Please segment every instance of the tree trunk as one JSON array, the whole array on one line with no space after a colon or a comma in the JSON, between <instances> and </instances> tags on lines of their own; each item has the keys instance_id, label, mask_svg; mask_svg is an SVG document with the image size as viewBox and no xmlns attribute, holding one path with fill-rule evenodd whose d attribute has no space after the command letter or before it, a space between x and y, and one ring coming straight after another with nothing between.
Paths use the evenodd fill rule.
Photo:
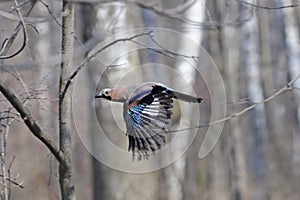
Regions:
<instances>
[{"instance_id":1,"label":"tree trunk","mask_svg":"<svg viewBox=\"0 0 300 200\"><path fill-rule=\"evenodd\" d=\"M228 127L227 134L224 134L228 141L228 146L229 152L228 157L230 177L231 185L230 183L231 195L230 193L231 198L236 200L241 199L246 199L247 187L247 176L246 157L246 152L244 147L246 143L245 139L243 139L241 124L241 119L233 119ZM223 30L222 40L224 49L223 48L224 65L227 87L227 97L228 101L234 101L241 98L239 95L239 69L240 63L238 58L240 57L239 45L240 41L240 36L241 34L240 29L230 26L226 26ZM236 113L241 109L235 106L229 107L228 105L228 113ZM231 11L234 13L239 13L239 6L231 7Z\"/></svg>"},{"instance_id":2,"label":"tree trunk","mask_svg":"<svg viewBox=\"0 0 300 200\"><path fill-rule=\"evenodd\" d=\"M246 91L249 98L250 103L256 103L261 102L264 98L262 86L260 78L260 51L260 43L258 22L257 15L254 8L250 7L244 7L241 14L246 18L251 13L251 18L243 24L242 29L243 36L242 39L242 51L245 56L243 57L247 81L247 86ZM250 161L250 168L252 173L252 177L253 190L252 194L251 199L266 199L266 190L264 182L266 175L266 168L264 158L264 139L266 136L266 131L265 108L263 104L255 107L250 113L250 125L249 129L252 136L251 140ZM249 3L257 3L255 2L249 1Z\"/></svg>"},{"instance_id":3,"label":"tree trunk","mask_svg":"<svg viewBox=\"0 0 300 200\"><path fill-rule=\"evenodd\" d=\"M194 157L188 157L185 152L183 155L170 166L166 168L164 172L166 188L165 194L165 198L174 200L191 199L197 199L197 186L189 183L195 183L192 176L188 175L187 169L190 168L189 165L196 165L197 159L188 160L188 158L196 158ZM182 59L177 59L175 62L175 66L174 70L180 74L180 78L172 80L173 81L172 85L176 90L183 91L188 94L193 94L194 91L186 87L188 82L191 86L195 86L196 71L186 60L182 61ZM184 30L182 41L179 41L178 50L177 52L182 52L187 55L198 55L200 50L200 46L202 39L202 31L200 28L190 29L190 25L183 24ZM194 136L195 130L190 130L186 132L179 132L176 137L180 137L180 140L176 140L172 141L170 149L171 149L171 156L180 155L180 152L184 152L184 151L192 137ZM199 1L195 1L193 5L185 11L185 18L193 20L203 22L205 17L205 10L206 0ZM198 118L194 111L196 104L187 104L180 102L181 115L180 118L184 121L180 124L190 124L196 123L194 119ZM194 46L190 44L194 42ZM174 113L173 118L176 118Z\"/></svg>"},{"instance_id":4,"label":"tree trunk","mask_svg":"<svg viewBox=\"0 0 300 200\"><path fill-rule=\"evenodd\" d=\"M96 44L100 40L99 35L102 35L104 31L102 28L99 28L99 24L101 24L101 20L100 23L97 16L97 12L101 12L101 7L97 6L93 6L89 4L84 4L81 10L81 17L84 31L83 34L84 41L87 45L91 40L98 41L93 43ZM111 199L110 189L107 186L106 174L104 165L95 157L92 157L92 161L91 165L92 171L93 199ZM87 119L85 122L87 127L87 133L93 147L98 145L97 134L92 134L97 132L97 129L92 119L92 113L94 110L92 103L87 110ZM94 63L87 63L87 73L85 73L86 77L85 82L86 84L81 87L93 88L93 86L97 84L94 77L98 74L102 74L98 68L93 67ZM94 100L95 91L86 91L86 95L92 96L89 98ZM87 46L88 50L95 47Z\"/></svg>"},{"instance_id":5,"label":"tree trunk","mask_svg":"<svg viewBox=\"0 0 300 200\"><path fill-rule=\"evenodd\" d=\"M229 158L229 162L231 177L231 195L232 199L243 199L246 191L246 177L245 154L243 147L243 142L241 133L241 129L239 125L239 119L235 119L231 121L231 125L229 128L230 135L228 138L228 143L230 151ZM233 49L230 41L234 40L238 36L238 32L235 32L232 27L226 27L224 31L225 33L224 41L226 41L227 54L226 55L227 59L226 66L226 70L228 89L227 93L229 101L239 99L238 90L238 63L239 65L238 59L239 55L238 46L234 52L234 50L230 51L229 49ZM238 112L238 110L234 108L230 110L232 114ZM237 43L233 44L237 46Z\"/></svg>"},{"instance_id":6,"label":"tree trunk","mask_svg":"<svg viewBox=\"0 0 300 200\"><path fill-rule=\"evenodd\" d=\"M300 59L299 38L300 34L299 29L297 22L296 13L291 9L283 9L284 19L284 26L286 38L285 37L287 48L288 61L289 71L290 77L292 80L297 78L300 74ZM300 184L299 178L300 174L300 133L299 135L300 130L299 126L300 122L300 95L299 90L294 90L294 104L291 111L295 117L295 124L299 124L292 128L292 159L291 164L292 162L293 180L293 186L292 191L295 198L299 195L299 190L297 186ZM300 78L292 86L296 88L300 88ZM292 4L294 1L289 0L288 3Z\"/></svg>"},{"instance_id":7,"label":"tree trunk","mask_svg":"<svg viewBox=\"0 0 300 200\"><path fill-rule=\"evenodd\" d=\"M75 194L75 189L73 181L73 173L72 150L72 146L71 115L71 95L72 87L66 88L68 77L70 77L73 63L73 48L74 26L74 4L71 2L63 1L63 9L64 17L63 15L62 34L62 55L60 80L59 89L59 119L60 145L60 149L64 155L64 160L60 161L59 166L59 179L61 190L62 199L68 200L71 199L76 199Z\"/></svg>"}]
</instances>

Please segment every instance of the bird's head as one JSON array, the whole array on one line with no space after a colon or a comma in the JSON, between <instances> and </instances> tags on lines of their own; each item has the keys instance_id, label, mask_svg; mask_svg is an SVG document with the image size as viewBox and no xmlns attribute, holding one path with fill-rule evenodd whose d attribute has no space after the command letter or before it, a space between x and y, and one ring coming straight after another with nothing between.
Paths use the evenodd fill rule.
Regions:
<instances>
[{"instance_id":1,"label":"bird's head","mask_svg":"<svg viewBox=\"0 0 300 200\"><path fill-rule=\"evenodd\" d=\"M104 98L110 100L112 100L112 89L108 88L104 88L106 89L102 89L98 94L96 94L95 98Z\"/></svg>"}]
</instances>

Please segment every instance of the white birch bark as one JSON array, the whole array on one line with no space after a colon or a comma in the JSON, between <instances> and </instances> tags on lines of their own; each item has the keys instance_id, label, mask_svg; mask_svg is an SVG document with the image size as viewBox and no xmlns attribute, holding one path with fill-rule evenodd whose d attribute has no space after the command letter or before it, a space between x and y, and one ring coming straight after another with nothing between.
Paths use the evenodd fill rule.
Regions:
<instances>
[{"instance_id":1,"label":"white birch bark","mask_svg":"<svg viewBox=\"0 0 300 200\"><path fill-rule=\"evenodd\" d=\"M241 14L249 15L251 12L251 18L243 24L242 29L243 34L242 41L242 50L245 56L244 58L246 75L247 81L247 94L249 98L250 102L255 103L260 102L264 100L263 92L260 74L261 73L260 64L260 55L259 30L257 14L255 9L251 8L252 9L249 13L249 8L244 8L244 12ZM266 126L265 112L265 108L263 104L259 105L248 114L250 114L251 122L250 127L252 135L252 138L250 154L250 168L252 172L253 189L252 194L252 199L264 199L265 197L266 190L264 182L266 170L264 158L264 140L266 132L265 130ZM253 1L247 0L248 3L252 3L256 4L258 1Z\"/></svg>"},{"instance_id":2,"label":"white birch bark","mask_svg":"<svg viewBox=\"0 0 300 200\"><path fill-rule=\"evenodd\" d=\"M228 139L228 143L230 151L229 160L229 165L231 176L231 193L232 199L244 199L247 191L247 174L246 157L246 153L244 147L245 143L241 128L239 124L241 120L237 119L230 120L230 126ZM234 27L226 26L224 29L224 36L223 38L225 50L224 54L225 60L225 65L228 87L227 95L230 102L239 99L239 69L240 63L238 58L240 57L239 45L241 41L240 38L240 31ZM229 112L232 113L237 113L239 110L233 107ZM239 12L238 8L233 9L234 14Z\"/></svg>"},{"instance_id":3,"label":"white birch bark","mask_svg":"<svg viewBox=\"0 0 300 200\"><path fill-rule=\"evenodd\" d=\"M168 186L167 191L167 199L174 200L180 200L185 198L183 193L184 189L186 164L187 161L185 153L172 165L166 169L166 181ZM189 94L193 94L193 91L188 89L186 86L186 83L187 82L192 85L196 83L194 82L195 74L195 69L191 68L189 63L178 60L176 64L176 70L183 78L186 82L174 81L174 87L179 90ZM199 0L194 3L185 13L185 17L192 20L200 22L204 22L206 0ZM186 24L184 28L184 35L193 41L200 46L202 38L202 33L199 28L191 27L190 25ZM188 142L190 137L189 133L179 133L181 138L182 139L176 141L172 143L171 150L172 153L175 154L184 150ZM187 55L198 55L199 47L194 46L190 46L184 39L179 44L178 50ZM184 119L186 121L191 121L193 110L191 104L181 104L180 106L182 111L181 114L181 119Z\"/></svg>"},{"instance_id":4,"label":"white birch bark","mask_svg":"<svg viewBox=\"0 0 300 200\"><path fill-rule=\"evenodd\" d=\"M99 62L95 58L90 64L103 68L94 74L94 81L104 72L105 74L103 77L107 78L106 85L101 85L101 88L108 87L130 85L136 84L142 82L145 77L137 72L131 70L139 66L140 62L138 52L133 50L134 48L130 42L126 42L116 44L99 55L101 62ZM101 171L95 169L95 172L101 173L104 177L99 183L104 185L108 190L102 191L112 199L119 200L123 200L128 199L133 200L141 198L141 190L143 195L142 199L149 199L154 198L157 194L157 183L158 177L148 173L137 176L129 173L119 173L112 169L105 169L98 164ZM116 39L129 37L141 32L130 31L131 33L125 32L140 23L139 7L134 7L129 4L117 3L112 3L105 7L100 7L97 12L97 20L93 33L95 35L100 34L104 36L103 39L109 38L111 42ZM122 115L123 111L123 105L116 103L112 103L104 100L98 102L100 107L98 108L101 113L101 121L109 127L107 133L112 141L120 147L124 147L124 150L127 151L128 140L125 134L126 129L124 120ZM128 156L121 156L125 154L117 154L112 158L121 163L129 162L133 165L138 161L131 161L131 152L127 152ZM96 137L93 139L94 149L99 149L99 142ZM95 192L95 197L99 197L103 194ZM115 67L105 68L110 65L115 65ZM93 190L97 190L97 184ZM113 117L109 116L112 111ZM102 151L109 151L107 148ZM124 35L121 34L124 30ZM140 161L139 164L144 161Z\"/></svg>"}]
</instances>

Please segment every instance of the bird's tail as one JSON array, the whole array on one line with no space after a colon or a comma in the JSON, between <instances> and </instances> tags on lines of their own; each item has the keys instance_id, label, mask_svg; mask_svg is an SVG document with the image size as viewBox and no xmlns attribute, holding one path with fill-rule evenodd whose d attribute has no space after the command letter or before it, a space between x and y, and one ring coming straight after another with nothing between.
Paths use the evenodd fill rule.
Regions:
<instances>
[{"instance_id":1,"label":"bird's tail","mask_svg":"<svg viewBox=\"0 0 300 200\"><path fill-rule=\"evenodd\" d=\"M171 91L173 92L175 96L174 98L188 102L193 103L201 103L201 102L203 99L199 97L195 97L190 95L181 93L176 91Z\"/></svg>"}]
</instances>

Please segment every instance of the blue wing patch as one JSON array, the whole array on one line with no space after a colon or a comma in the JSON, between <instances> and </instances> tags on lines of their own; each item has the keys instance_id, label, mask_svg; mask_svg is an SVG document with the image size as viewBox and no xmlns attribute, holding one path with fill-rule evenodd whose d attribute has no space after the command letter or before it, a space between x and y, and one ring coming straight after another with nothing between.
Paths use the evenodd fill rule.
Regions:
<instances>
[{"instance_id":1,"label":"blue wing patch","mask_svg":"<svg viewBox=\"0 0 300 200\"><path fill-rule=\"evenodd\" d=\"M127 108L125 119L127 127L127 133L129 140L129 145L128 150L133 152L133 154L138 153L139 155L139 159L143 157L147 158L149 152L154 152L162 147L165 142L166 129L170 122L172 113L173 103L173 94L171 93L165 88L160 87L159 89L152 90L150 94L142 98L136 105L132 107L126 106L126 110Z\"/></svg>"}]
</instances>

